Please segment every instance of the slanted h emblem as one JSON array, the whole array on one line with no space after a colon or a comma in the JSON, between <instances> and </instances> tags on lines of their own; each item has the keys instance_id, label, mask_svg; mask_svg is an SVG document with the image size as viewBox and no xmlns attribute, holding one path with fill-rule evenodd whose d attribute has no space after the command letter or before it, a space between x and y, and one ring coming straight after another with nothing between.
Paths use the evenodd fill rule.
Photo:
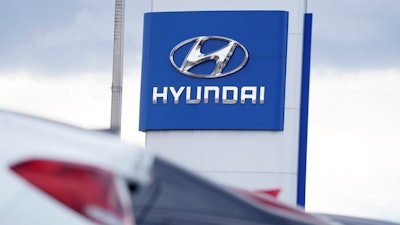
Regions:
<instances>
[{"instance_id":1,"label":"slanted h emblem","mask_svg":"<svg viewBox=\"0 0 400 225\"><path fill-rule=\"evenodd\" d=\"M238 71L243 68L246 64L248 60L249 56L248 52L244 46L238 42L232 39L224 37L216 36L201 36L186 40L180 43L174 47L170 53L170 62L179 72L188 76L199 78L216 78L226 76L234 73ZM224 70L235 51L237 47L241 48L244 53L243 59L241 63L234 68L227 71ZM227 43L227 44L221 48L216 50L209 53L202 53L202 47L206 41L214 41L212 40L223 41ZM191 69L198 65L211 60L215 61L215 66L211 73L206 73L202 74L200 73L191 72ZM175 61L174 56L177 50L193 41L193 44L190 50L181 64L179 66Z\"/></svg>"}]
</instances>

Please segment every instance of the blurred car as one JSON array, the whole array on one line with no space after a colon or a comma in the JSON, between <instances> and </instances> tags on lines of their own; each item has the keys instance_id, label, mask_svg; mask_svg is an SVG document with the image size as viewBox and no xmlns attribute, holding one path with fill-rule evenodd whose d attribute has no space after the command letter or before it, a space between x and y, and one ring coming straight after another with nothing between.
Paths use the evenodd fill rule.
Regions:
<instances>
[{"instance_id":1,"label":"blurred car","mask_svg":"<svg viewBox=\"0 0 400 225\"><path fill-rule=\"evenodd\" d=\"M304 216L312 218L316 218L321 221L321 220L326 223L334 225L400 225L399 223L390 222L381 220L366 218L342 215L331 214L315 213L309 213L305 214L300 211L300 215L298 209L287 207L283 210L293 213L297 214L301 216ZM233 189L234 191L246 196L253 201L255 201L261 204L265 207L270 208L277 207L281 209L282 205L276 205L276 201L274 199L280 193L276 193L276 190L271 190L252 192L245 191L238 189Z\"/></svg>"},{"instance_id":2,"label":"blurred car","mask_svg":"<svg viewBox=\"0 0 400 225\"><path fill-rule=\"evenodd\" d=\"M400 225L399 223L397 223L386 221L375 219L366 218L362 218L358 217L341 215L327 214L315 214L329 221L334 225Z\"/></svg>"},{"instance_id":3,"label":"blurred car","mask_svg":"<svg viewBox=\"0 0 400 225\"><path fill-rule=\"evenodd\" d=\"M140 187L149 181L149 173L153 160L152 156L143 152L138 148L121 142L118 138L108 134L85 130L51 121L8 111L0 110L0 224L9 225L25 225L29 224L44 225L93 225L97 224L106 225L130 225L135 224L132 207L129 197L128 182L134 187Z\"/></svg>"},{"instance_id":4,"label":"blurred car","mask_svg":"<svg viewBox=\"0 0 400 225\"><path fill-rule=\"evenodd\" d=\"M307 213L302 210L284 204L272 198L268 199L268 205L265 195L258 196L256 201L250 192L235 190L218 185L208 181L158 157L154 160L153 173L153 180L151 184L143 188L140 192L132 193L134 209L138 225L244 225L325 225L330 224L316 216Z\"/></svg>"}]
</instances>

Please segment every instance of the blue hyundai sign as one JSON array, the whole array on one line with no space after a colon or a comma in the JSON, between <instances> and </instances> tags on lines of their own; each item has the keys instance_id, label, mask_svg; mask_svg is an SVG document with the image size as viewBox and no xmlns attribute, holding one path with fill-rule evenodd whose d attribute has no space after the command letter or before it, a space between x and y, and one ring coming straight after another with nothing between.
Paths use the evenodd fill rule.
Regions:
<instances>
[{"instance_id":1,"label":"blue hyundai sign","mask_svg":"<svg viewBox=\"0 0 400 225\"><path fill-rule=\"evenodd\" d=\"M139 127L140 131L154 130L283 130L287 47L288 25L288 13L283 11L205 11L201 12L171 12L149 13L145 14L140 113L140 122Z\"/></svg>"}]
</instances>

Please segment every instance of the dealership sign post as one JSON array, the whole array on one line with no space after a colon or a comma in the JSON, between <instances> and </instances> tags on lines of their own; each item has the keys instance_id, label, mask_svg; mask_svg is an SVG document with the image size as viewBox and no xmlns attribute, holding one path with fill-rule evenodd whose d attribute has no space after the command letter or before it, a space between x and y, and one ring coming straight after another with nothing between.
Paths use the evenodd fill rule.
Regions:
<instances>
[{"instance_id":1,"label":"dealership sign post","mask_svg":"<svg viewBox=\"0 0 400 225\"><path fill-rule=\"evenodd\" d=\"M305 163L307 123L309 63L309 46L311 31L311 15L305 13L305 1L254 1L253 5L246 1L218 1L207 0L200 3L180 0L152 0L152 12L145 13L140 114L140 130L146 132L146 148L183 165L220 183L239 187L249 190L272 189L280 189L282 200L294 205L304 205L305 187Z\"/></svg>"}]
</instances>

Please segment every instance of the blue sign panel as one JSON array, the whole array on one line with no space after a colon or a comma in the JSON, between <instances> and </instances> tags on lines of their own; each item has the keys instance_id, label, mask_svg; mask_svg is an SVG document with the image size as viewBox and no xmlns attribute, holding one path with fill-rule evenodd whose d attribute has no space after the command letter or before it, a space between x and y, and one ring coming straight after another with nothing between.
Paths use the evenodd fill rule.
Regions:
<instances>
[{"instance_id":1,"label":"blue sign panel","mask_svg":"<svg viewBox=\"0 0 400 225\"><path fill-rule=\"evenodd\" d=\"M140 131L154 130L283 130L288 26L288 13L283 11L205 11L203 12L171 12L149 13L145 14L140 113L140 122L139 127Z\"/></svg>"}]
</instances>

